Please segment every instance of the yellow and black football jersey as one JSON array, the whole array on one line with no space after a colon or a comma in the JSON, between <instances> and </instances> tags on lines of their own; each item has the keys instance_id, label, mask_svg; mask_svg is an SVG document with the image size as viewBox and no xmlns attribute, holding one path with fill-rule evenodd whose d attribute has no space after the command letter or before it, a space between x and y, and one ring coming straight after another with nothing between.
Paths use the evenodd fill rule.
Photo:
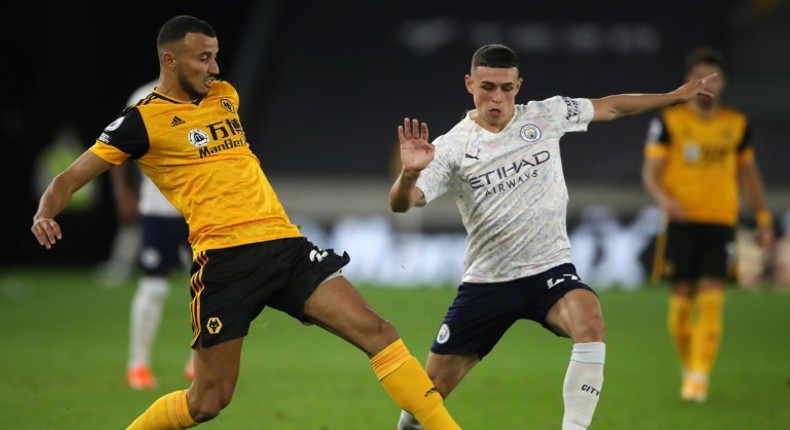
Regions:
<instances>
[{"instance_id":1,"label":"yellow and black football jersey","mask_svg":"<svg viewBox=\"0 0 790 430\"><path fill-rule=\"evenodd\" d=\"M155 91L135 105L125 109L117 119L107 126L90 150L99 157L117 166L130 156L157 186L168 200L181 212L189 226L191 246L194 254L204 250L223 248L264 241L301 236L297 227L291 223L272 187L261 168L259 160L249 147L238 114L238 95L234 87L225 81L216 80L206 97L192 103L173 100Z\"/></svg>"},{"instance_id":2,"label":"yellow and black football jersey","mask_svg":"<svg viewBox=\"0 0 790 430\"><path fill-rule=\"evenodd\" d=\"M665 167L661 180L666 190L681 203L690 222L696 222L733 225L737 223L739 208L738 179L738 164L752 162L754 158L749 126L746 116L735 110L723 107L710 119L699 118L688 104L665 108L659 117L652 120L645 148L645 156L665 158Z\"/></svg>"}]
</instances>

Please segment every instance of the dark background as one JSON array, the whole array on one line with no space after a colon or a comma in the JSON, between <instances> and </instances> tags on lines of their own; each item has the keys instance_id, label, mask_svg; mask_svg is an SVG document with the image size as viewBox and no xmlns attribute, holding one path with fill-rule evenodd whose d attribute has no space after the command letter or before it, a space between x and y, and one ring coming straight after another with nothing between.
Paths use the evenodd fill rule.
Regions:
<instances>
[{"instance_id":1,"label":"dark background","mask_svg":"<svg viewBox=\"0 0 790 430\"><path fill-rule=\"evenodd\" d=\"M790 38L788 2L767 0L737 1L671 0L660 1L442 2L407 0L395 2L341 1L148 1L120 2L50 2L23 4L21 14L5 16L4 32L9 51L3 62L5 90L1 111L0 180L6 191L0 233L0 266L44 263L91 264L106 258L116 225L108 177L98 178L94 204L59 215L66 239L49 252L39 247L28 230L42 190L36 186L36 159L65 130L70 130L83 151L119 113L133 89L159 75L154 42L161 23L176 14L191 14L211 22L219 35L221 75L239 89L244 129L269 178L298 177L324 182L336 177L361 182L390 178L396 128L405 115L428 121L434 138L454 125L473 103L462 84L472 53L481 43L504 42L520 53L524 83L517 102L563 95L574 97L599 97L614 93L671 91L682 83L684 56L689 49L705 43L722 49L728 56L727 102L745 111L752 120L759 160L771 198L784 195L790 183L790 150L785 142L790 130ZM576 183L615 193L619 187L638 187L644 136L649 114L606 124L593 124L587 133L569 134L563 140L563 159L569 187ZM772 210L783 211L782 200L772 198Z\"/></svg>"}]
</instances>

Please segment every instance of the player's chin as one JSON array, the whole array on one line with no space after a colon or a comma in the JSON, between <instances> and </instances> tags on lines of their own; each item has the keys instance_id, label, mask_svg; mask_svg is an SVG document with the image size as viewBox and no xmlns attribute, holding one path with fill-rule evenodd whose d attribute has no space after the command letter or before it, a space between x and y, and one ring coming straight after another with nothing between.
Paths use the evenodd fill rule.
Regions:
<instances>
[{"instance_id":1,"label":"player's chin","mask_svg":"<svg viewBox=\"0 0 790 430\"><path fill-rule=\"evenodd\" d=\"M506 116L504 112L496 110L488 111L487 114L486 120L491 124L499 126L504 125Z\"/></svg>"}]
</instances>

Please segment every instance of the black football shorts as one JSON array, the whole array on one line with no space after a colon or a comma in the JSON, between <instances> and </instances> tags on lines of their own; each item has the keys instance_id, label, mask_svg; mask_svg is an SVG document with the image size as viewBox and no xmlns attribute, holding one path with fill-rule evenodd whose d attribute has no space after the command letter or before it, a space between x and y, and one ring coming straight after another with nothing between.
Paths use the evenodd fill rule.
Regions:
<instances>
[{"instance_id":1,"label":"black football shorts","mask_svg":"<svg viewBox=\"0 0 790 430\"><path fill-rule=\"evenodd\" d=\"M351 260L345 252L341 257L331 249L320 249L303 237L270 241L202 252L196 256L191 271L192 275L190 283L192 299L190 303L193 331L192 347L200 340L202 346L207 347L223 341L246 336L251 323L267 306L287 313L297 319L304 322L304 302L327 277L341 270Z\"/></svg>"},{"instance_id":2,"label":"black football shorts","mask_svg":"<svg viewBox=\"0 0 790 430\"><path fill-rule=\"evenodd\" d=\"M734 227L726 225L701 223L687 223L669 222L666 229L666 248L663 265L664 269L664 276L671 281L694 281L702 277L729 279L733 273L734 259L735 231Z\"/></svg>"}]
</instances>

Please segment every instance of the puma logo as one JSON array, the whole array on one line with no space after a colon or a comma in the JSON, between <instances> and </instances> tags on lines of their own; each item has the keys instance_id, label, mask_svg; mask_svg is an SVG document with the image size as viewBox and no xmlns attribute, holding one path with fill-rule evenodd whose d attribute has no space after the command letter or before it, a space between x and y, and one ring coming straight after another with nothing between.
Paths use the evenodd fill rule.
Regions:
<instances>
[{"instance_id":1,"label":"puma logo","mask_svg":"<svg viewBox=\"0 0 790 430\"><path fill-rule=\"evenodd\" d=\"M465 158L474 159L479 161L480 160L479 157L480 150L478 147L477 152L475 155L471 155L467 153L463 154L465 155Z\"/></svg>"}]
</instances>

